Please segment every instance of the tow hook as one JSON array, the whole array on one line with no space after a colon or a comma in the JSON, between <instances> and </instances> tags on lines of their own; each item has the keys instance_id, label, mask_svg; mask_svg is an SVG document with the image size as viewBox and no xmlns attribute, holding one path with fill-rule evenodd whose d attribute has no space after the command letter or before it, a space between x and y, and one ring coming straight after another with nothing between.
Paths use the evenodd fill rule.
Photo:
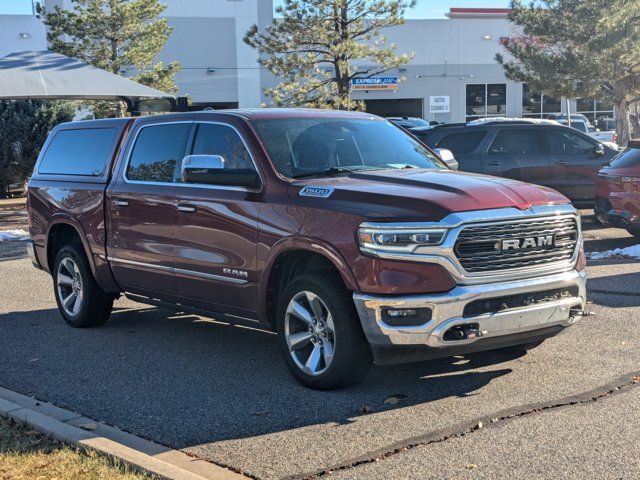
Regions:
<instances>
[{"instance_id":1,"label":"tow hook","mask_svg":"<svg viewBox=\"0 0 640 480\"><path fill-rule=\"evenodd\" d=\"M577 307L570 308L569 322L572 323L578 320L582 317L593 315L593 313L591 312L586 311L581 308Z\"/></svg>"},{"instance_id":2,"label":"tow hook","mask_svg":"<svg viewBox=\"0 0 640 480\"><path fill-rule=\"evenodd\" d=\"M469 324L459 325L452 327L446 331L443 337L444 341L457 341L473 339L479 338L485 335L487 332L479 329L479 324L475 323Z\"/></svg>"}]
</instances>

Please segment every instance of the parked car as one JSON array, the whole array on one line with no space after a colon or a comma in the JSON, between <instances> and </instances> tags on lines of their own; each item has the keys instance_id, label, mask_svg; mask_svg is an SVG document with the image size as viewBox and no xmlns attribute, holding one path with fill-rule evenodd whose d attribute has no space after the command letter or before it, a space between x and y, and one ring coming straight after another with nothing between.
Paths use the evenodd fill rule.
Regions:
<instances>
[{"instance_id":1,"label":"parked car","mask_svg":"<svg viewBox=\"0 0 640 480\"><path fill-rule=\"evenodd\" d=\"M572 113L570 117L572 122L575 120L579 121L583 121L587 126L590 130L595 130L596 127L593 126L587 116L583 114L576 113ZM546 114L545 117L547 119L554 120L560 122L568 122L568 117L566 114L556 113L554 114Z\"/></svg>"},{"instance_id":2,"label":"parked car","mask_svg":"<svg viewBox=\"0 0 640 480\"><path fill-rule=\"evenodd\" d=\"M495 349L524 352L575 323L583 313L585 302L585 264L579 215L566 198L555 191L511 180L452 171L429 149L384 119L357 112L260 109L209 112L68 123L55 128L44 146L29 184L28 203L31 240L27 248L33 264L52 274L55 297L62 317L73 327L94 327L107 321L115 298L122 294L143 303L226 316L229 322L258 322L277 333L279 346L293 375L306 386L323 390L348 384L359 379L371 363L398 363Z\"/></svg>"},{"instance_id":3,"label":"parked car","mask_svg":"<svg viewBox=\"0 0 640 480\"><path fill-rule=\"evenodd\" d=\"M596 125L599 130L606 131L616 131L617 125L616 119L608 117L599 117L597 120Z\"/></svg>"},{"instance_id":4,"label":"parked car","mask_svg":"<svg viewBox=\"0 0 640 480\"><path fill-rule=\"evenodd\" d=\"M595 214L598 220L606 225L621 227L625 229L635 236L640 237L640 140L633 140L628 143L628 148L615 157L611 163L599 171L597 179L597 192Z\"/></svg>"},{"instance_id":5,"label":"parked car","mask_svg":"<svg viewBox=\"0 0 640 480\"><path fill-rule=\"evenodd\" d=\"M429 128L431 124L427 121L421 118L415 117L410 117L404 116L402 117L387 117L387 121L388 120L397 125L404 128L412 128L416 127L423 128Z\"/></svg>"},{"instance_id":6,"label":"parked car","mask_svg":"<svg viewBox=\"0 0 640 480\"><path fill-rule=\"evenodd\" d=\"M618 149L617 140L617 133L614 131L601 131L592 126L587 125L583 119L571 119L571 127L609 146L614 149ZM560 124L569 126L568 120L557 120Z\"/></svg>"},{"instance_id":7,"label":"parked car","mask_svg":"<svg viewBox=\"0 0 640 480\"><path fill-rule=\"evenodd\" d=\"M493 119L489 118L462 124L453 124L438 126L423 132L412 131L418 138L432 148L444 148L452 151L462 171L499 176L532 183L556 189L579 205L593 205L595 201L596 173L617 154L617 150L571 128L563 126L552 120L536 119Z\"/></svg>"},{"instance_id":8,"label":"parked car","mask_svg":"<svg viewBox=\"0 0 640 480\"><path fill-rule=\"evenodd\" d=\"M7 188L7 193L6 191L8 197L21 197L26 195L27 191L27 182L23 181L19 182L10 183Z\"/></svg>"},{"instance_id":9,"label":"parked car","mask_svg":"<svg viewBox=\"0 0 640 480\"><path fill-rule=\"evenodd\" d=\"M455 170L459 170L459 165L453 154L450 150L442 148L434 148L433 150L438 156L450 169ZM406 125L402 125L394 122L393 123L401 129L410 133L419 139L422 134L432 127L424 127L422 126L418 127Z\"/></svg>"}]
</instances>

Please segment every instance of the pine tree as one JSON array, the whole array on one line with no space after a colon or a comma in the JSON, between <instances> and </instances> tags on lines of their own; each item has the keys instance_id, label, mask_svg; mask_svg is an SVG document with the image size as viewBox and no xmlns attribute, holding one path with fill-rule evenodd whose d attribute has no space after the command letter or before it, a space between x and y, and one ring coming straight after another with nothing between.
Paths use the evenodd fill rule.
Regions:
<instances>
[{"instance_id":1,"label":"pine tree","mask_svg":"<svg viewBox=\"0 0 640 480\"><path fill-rule=\"evenodd\" d=\"M4 196L7 186L11 183L25 180L31 173L40 151L51 130L59 123L70 121L73 117L76 109L74 103L46 100L17 100L13 101L0 101L0 196Z\"/></svg>"},{"instance_id":2,"label":"pine tree","mask_svg":"<svg viewBox=\"0 0 640 480\"><path fill-rule=\"evenodd\" d=\"M387 43L381 32L384 28L403 24L405 9L415 7L415 0L286 0L285 4L276 9L277 17L262 33L255 24L245 35L244 42L260 51L260 64L282 80L275 88L265 90L266 95L271 98L276 106L303 106L321 108L350 109L364 109L364 103L355 101L350 97L351 81L358 78L370 78L406 64L414 55L396 55L396 45Z\"/></svg>"},{"instance_id":3,"label":"pine tree","mask_svg":"<svg viewBox=\"0 0 640 480\"><path fill-rule=\"evenodd\" d=\"M165 66L160 62L156 62L156 58L164 47L172 31L166 19L158 17L167 7L158 0L72 0L74 9L63 9L56 7L51 11L46 11L41 7L37 7L44 16L44 22L48 29L47 37L50 47L54 51L83 61L94 66L118 75L124 70L128 71L133 69L138 73L130 79L172 94L177 92L174 76L180 68L179 62L172 62ZM97 116L121 115L123 111L121 103L115 110L112 105L99 102L94 110Z\"/></svg>"},{"instance_id":4,"label":"pine tree","mask_svg":"<svg viewBox=\"0 0 640 480\"><path fill-rule=\"evenodd\" d=\"M507 77L516 81L525 82L535 88L559 97L608 99L617 106L617 127L620 144L625 146L630 136L640 134L638 120L632 113L636 111L635 105L640 99L640 3L636 0L542 0L525 6L520 0L513 0L510 19L516 27L516 34L503 44L510 57L498 54L496 59L504 67Z\"/></svg>"}]
</instances>

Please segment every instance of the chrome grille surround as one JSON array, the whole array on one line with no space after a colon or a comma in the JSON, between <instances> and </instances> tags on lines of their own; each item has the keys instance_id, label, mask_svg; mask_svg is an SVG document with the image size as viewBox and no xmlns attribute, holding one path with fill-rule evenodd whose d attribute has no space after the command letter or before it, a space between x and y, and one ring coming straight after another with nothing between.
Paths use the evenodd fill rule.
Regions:
<instances>
[{"instance_id":1,"label":"chrome grille surround","mask_svg":"<svg viewBox=\"0 0 640 480\"><path fill-rule=\"evenodd\" d=\"M523 210L514 207L453 213L438 222L362 223L359 228L371 228L396 230L422 228L447 228L448 232L440 245L416 248L412 253L400 253L392 251L369 251L361 246L361 251L365 254L393 260L438 264L447 270L458 285L470 285L538 277L572 270L576 264L582 242L582 234L579 216L575 208L570 204L560 205L539 205ZM472 228L485 227L489 230L501 225L506 226L542 221L560 222L566 220L575 222L575 244L569 258L566 251L561 255L546 262L513 266L509 268L477 271L467 271L456 253L456 245L461 232Z\"/></svg>"}]
</instances>

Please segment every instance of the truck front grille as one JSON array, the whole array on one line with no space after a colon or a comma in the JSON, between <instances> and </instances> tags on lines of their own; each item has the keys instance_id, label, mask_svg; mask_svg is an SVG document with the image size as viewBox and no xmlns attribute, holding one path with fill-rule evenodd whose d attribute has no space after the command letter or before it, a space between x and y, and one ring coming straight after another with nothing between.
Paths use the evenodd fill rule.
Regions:
<instances>
[{"instance_id":1,"label":"truck front grille","mask_svg":"<svg viewBox=\"0 0 640 480\"><path fill-rule=\"evenodd\" d=\"M472 273L488 272L543 265L571 260L577 247L579 233L577 219L572 216L513 221L463 227L458 236L454 250L459 262L466 271Z\"/></svg>"}]
</instances>

